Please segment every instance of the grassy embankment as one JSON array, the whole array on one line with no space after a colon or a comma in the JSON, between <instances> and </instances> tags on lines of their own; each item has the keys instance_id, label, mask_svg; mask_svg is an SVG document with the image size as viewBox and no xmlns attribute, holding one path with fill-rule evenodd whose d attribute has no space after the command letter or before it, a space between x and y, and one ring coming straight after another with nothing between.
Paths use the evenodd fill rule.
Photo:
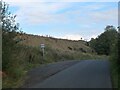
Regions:
<instances>
[{"instance_id":1,"label":"grassy embankment","mask_svg":"<svg viewBox=\"0 0 120 90\"><path fill-rule=\"evenodd\" d=\"M112 56L110 56L110 62L111 62L111 78L112 78L112 85L113 85L113 88L118 88L119 87L120 90L120 85L119 82L120 81L119 78L120 78L120 75L118 71L118 66L116 65L116 62L112 61L116 59L116 57L114 57L113 55ZM116 56L116 55L115 56Z\"/></svg>"},{"instance_id":2,"label":"grassy embankment","mask_svg":"<svg viewBox=\"0 0 120 90\"><path fill-rule=\"evenodd\" d=\"M120 57L119 58L120 48L119 48L119 45L120 45L120 36L118 35L118 40L115 41L114 45L111 46L111 53L109 59L111 63L111 78L112 78L112 85L113 85L113 88L118 88L120 90L120 73L119 73L120 66L119 66L119 59ZM119 33L118 33L119 34Z\"/></svg>"},{"instance_id":3,"label":"grassy embankment","mask_svg":"<svg viewBox=\"0 0 120 90\"><path fill-rule=\"evenodd\" d=\"M19 87L23 81L24 75L26 75L26 72L32 68L39 66L42 64L44 64L61 61L68 60L75 60L94 59L101 59L107 57L105 56L98 56L89 46L88 47L86 42L81 40L79 41L75 41L67 40L57 39L50 37L46 37L31 35L21 34L23 35L18 35L18 37L16 37L17 42L18 40L17 47L16 46L12 53L13 53L11 59L13 62L13 67L9 68L9 72L7 75L7 72L5 77L3 77L3 88L10 87ZM45 56L43 60L42 54L42 50L40 48L40 44L43 43L45 44ZM13 73L11 74L10 75L10 70Z\"/></svg>"}]
</instances>

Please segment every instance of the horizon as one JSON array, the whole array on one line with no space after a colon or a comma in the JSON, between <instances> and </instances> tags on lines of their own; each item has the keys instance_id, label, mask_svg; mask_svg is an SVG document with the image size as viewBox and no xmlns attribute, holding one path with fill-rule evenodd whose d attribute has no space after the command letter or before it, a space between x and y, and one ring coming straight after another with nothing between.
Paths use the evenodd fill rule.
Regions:
<instances>
[{"instance_id":1,"label":"horizon","mask_svg":"<svg viewBox=\"0 0 120 90\"><path fill-rule=\"evenodd\" d=\"M56 38L66 39L73 40L81 40L81 38L84 40L88 41L92 38L96 38L99 35L104 32L104 28L108 25L112 25L116 27L118 26L118 2L47 2L39 2L39 0L33 1L35 0L30 0L29 2L19 1L21 0L15 1L16 0L11 1L5 0L4 1L9 4L9 11L13 14L17 15L16 20L17 23L20 23L20 28L22 28L22 31L26 33L31 34L43 36L49 35Z\"/></svg>"}]
</instances>

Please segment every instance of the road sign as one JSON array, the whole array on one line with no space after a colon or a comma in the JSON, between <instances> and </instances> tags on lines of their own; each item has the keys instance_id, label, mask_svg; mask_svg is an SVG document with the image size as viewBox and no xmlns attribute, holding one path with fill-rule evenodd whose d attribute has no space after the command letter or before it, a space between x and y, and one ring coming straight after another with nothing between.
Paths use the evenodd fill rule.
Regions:
<instances>
[{"instance_id":1,"label":"road sign","mask_svg":"<svg viewBox=\"0 0 120 90\"><path fill-rule=\"evenodd\" d=\"M42 48L43 56L43 61L44 59L44 52L45 44L40 44L41 50Z\"/></svg>"},{"instance_id":2,"label":"road sign","mask_svg":"<svg viewBox=\"0 0 120 90\"><path fill-rule=\"evenodd\" d=\"M46 46L44 44L40 44L41 48L44 48Z\"/></svg>"}]
</instances>

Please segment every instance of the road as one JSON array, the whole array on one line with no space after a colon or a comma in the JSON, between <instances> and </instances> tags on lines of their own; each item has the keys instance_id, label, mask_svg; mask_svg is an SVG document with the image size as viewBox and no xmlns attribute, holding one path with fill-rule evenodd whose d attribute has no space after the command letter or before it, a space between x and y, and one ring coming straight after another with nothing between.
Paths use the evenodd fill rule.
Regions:
<instances>
[{"instance_id":1,"label":"road","mask_svg":"<svg viewBox=\"0 0 120 90\"><path fill-rule=\"evenodd\" d=\"M71 66L80 62L80 60L71 60L67 61L62 61L46 64L44 64L35 68L31 69L33 70L28 71L25 77L24 76L24 81L20 87L21 88L30 88L35 85L42 82L48 78L65 69L71 67Z\"/></svg>"},{"instance_id":2,"label":"road","mask_svg":"<svg viewBox=\"0 0 120 90\"><path fill-rule=\"evenodd\" d=\"M62 71L48 78L42 82L35 85L31 86L33 88L112 88L111 80L110 75L110 73L109 62L106 60L101 61L97 60L83 60L85 61L80 61L80 62L66 69L65 69Z\"/></svg>"}]
</instances>

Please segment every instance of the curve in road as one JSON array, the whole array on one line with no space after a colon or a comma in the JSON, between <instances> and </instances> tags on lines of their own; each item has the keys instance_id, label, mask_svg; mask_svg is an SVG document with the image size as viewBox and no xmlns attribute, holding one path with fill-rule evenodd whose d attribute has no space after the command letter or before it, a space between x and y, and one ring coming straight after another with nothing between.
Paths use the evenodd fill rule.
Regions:
<instances>
[{"instance_id":1,"label":"curve in road","mask_svg":"<svg viewBox=\"0 0 120 90\"><path fill-rule=\"evenodd\" d=\"M45 80L41 83L35 84L37 85L32 86L32 88L112 88L111 80L110 75L109 62L106 60L102 61L101 59L101 61L95 60L86 60L79 62L79 63L72 66L52 76Z\"/></svg>"}]
</instances>

